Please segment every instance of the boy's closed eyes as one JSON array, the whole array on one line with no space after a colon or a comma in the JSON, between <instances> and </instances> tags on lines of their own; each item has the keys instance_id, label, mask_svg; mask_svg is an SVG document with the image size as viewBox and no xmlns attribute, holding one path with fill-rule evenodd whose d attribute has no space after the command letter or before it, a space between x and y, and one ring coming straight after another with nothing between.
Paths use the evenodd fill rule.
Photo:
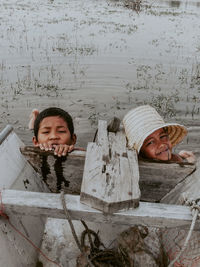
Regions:
<instances>
[{"instance_id":1,"label":"boy's closed eyes","mask_svg":"<svg viewBox=\"0 0 200 267\"><path fill-rule=\"evenodd\" d=\"M61 126L59 127L57 127L56 131L59 133L64 133L64 135L67 131L68 130ZM51 128L50 127L46 127L43 129L41 129L41 134L49 134L51 130Z\"/></svg>"},{"instance_id":2,"label":"boy's closed eyes","mask_svg":"<svg viewBox=\"0 0 200 267\"><path fill-rule=\"evenodd\" d=\"M155 143L155 141L153 137L152 138L148 138L144 141L144 145L147 146L148 146ZM169 139L169 138L168 134L164 133L164 135L161 131L160 138L159 136L160 140L164 141L168 141Z\"/></svg>"}]
</instances>

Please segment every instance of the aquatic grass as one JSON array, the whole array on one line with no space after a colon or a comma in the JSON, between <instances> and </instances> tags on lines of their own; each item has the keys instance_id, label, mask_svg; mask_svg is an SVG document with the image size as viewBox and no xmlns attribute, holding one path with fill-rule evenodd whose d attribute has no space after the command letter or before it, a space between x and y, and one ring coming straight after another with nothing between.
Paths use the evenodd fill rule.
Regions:
<instances>
[{"instance_id":1,"label":"aquatic grass","mask_svg":"<svg viewBox=\"0 0 200 267\"><path fill-rule=\"evenodd\" d=\"M171 11L171 9L169 10L164 10L166 11L161 10L151 9L146 9L146 13L150 15L159 16L166 16L171 17L169 16L173 17L184 16L196 16L196 14L192 12L180 11L179 12ZM169 18L171 19L173 18Z\"/></svg>"},{"instance_id":2,"label":"aquatic grass","mask_svg":"<svg viewBox=\"0 0 200 267\"><path fill-rule=\"evenodd\" d=\"M183 84L188 84L189 72L190 71L186 68L182 68L184 69L181 69L180 73L178 77L178 78L183 86Z\"/></svg>"},{"instance_id":3,"label":"aquatic grass","mask_svg":"<svg viewBox=\"0 0 200 267\"><path fill-rule=\"evenodd\" d=\"M141 11L142 5L142 0L125 0L124 6L127 8L131 9L138 13Z\"/></svg>"},{"instance_id":4,"label":"aquatic grass","mask_svg":"<svg viewBox=\"0 0 200 267\"><path fill-rule=\"evenodd\" d=\"M171 103L170 108L180 109L184 117L186 102L188 106L188 118L196 116L199 107L198 100L193 99L192 95L199 96L200 88L199 71L195 66L198 62L198 20L193 16L190 21L190 11L185 14L179 9L167 8L168 2L150 1L141 1L140 12L136 12L130 8L124 6L125 0L87 1L41 1L37 0L34 5L31 1L24 3L25 10L22 10L23 1L15 2L9 0L5 10L2 4L1 36L0 36L3 60L0 66L1 74L0 82L1 86L1 94L13 110L24 104L31 109L36 104L39 108L45 103L61 103L66 100L66 105L77 115L88 117L96 123L98 115L103 118L111 116L116 113L123 114L123 108L127 109L134 105L139 105L145 101L159 106L163 103ZM164 27L160 30L157 26L151 30L147 22L159 20ZM180 100L177 107L172 94L178 89ZM193 31L192 38L184 38L186 33L189 29L189 22ZM96 106L90 107L84 105L90 97ZM159 19L150 14L151 11L161 15ZM81 107L77 107L77 97L82 100ZM9 48L3 56L4 47ZM117 94L117 98L113 100L112 96ZM20 114L23 120L26 114ZM191 71L191 65L196 62ZM15 116L20 116L17 110ZM98 91L102 85L103 90ZM75 103L71 106L71 100ZM141 47L138 41L141 40ZM70 93L70 101L68 97Z\"/></svg>"},{"instance_id":5,"label":"aquatic grass","mask_svg":"<svg viewBox=\"0 0 200 267\"><path fill-rule=\"evenodd\" d=\"M156 108L156 109L164 118L168 118L175 117L177 113L176 104L180 101L179 94L180 93L176 92L170 95L166 95L162 94L155 96L152 97L151 101L147 102L151 105Z\"/></svg>"},{"instance_id":6,"label":"aquatic grass","mask_svg":"<svg viewBox=\"0 0 200 267\"><path fill-rule=\"evenodd\" d=\"M199 108L200 110L199 104L199 100L200 100L198 96L194 95L193 94L192 101L194 103L191 111L192 118L194 118L194 115L198 115L199 113Z\"/></svg>"},{"instance_id":7,"label":"aquatic grass","mask_svg":"<svg viewBox=\"0 0 200 267\"><path fill-rule=\"evenodd\" d=\"M92 113L88 118L89 122L90 120L91 126L96 125L97 125L97 121L98 123L100 113L95 110L96 111Z\"/></svg>"},{"instance_id":8,"label":"aquatic grass","mask_svg":"<svg viewBox=\"0 0 200 267\"><path fill-rule=\"evenodd\" d=\"M92 46L82 45L84 46L76 47L72 46L66 47L52 47L53 52L54 51L57 51L65 55L65 56L68 55L72 55L76 54L77 56L77 54L83 56L90 56L94 54L95 52L96 54L98 50L94 45Z\"/></svg>"},{"instance_id":9,"label":"aquatic grass","mask_svg":"<svg viewBox=\"0 0 200 267\"><path fill-rule=\"evenodd\" d=\"M196 63L198 64L193 64L192 69L191 80L190 84L190 88L195 88L196 86L199 93L200 78L200 63Z\"/></svg>"}]
</instances>

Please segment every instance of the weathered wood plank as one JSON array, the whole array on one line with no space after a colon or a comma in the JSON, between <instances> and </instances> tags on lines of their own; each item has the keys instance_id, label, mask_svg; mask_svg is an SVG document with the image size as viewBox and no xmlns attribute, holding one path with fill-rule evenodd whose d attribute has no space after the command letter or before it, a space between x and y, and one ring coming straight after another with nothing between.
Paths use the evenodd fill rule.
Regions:
<instances>
[{"instance_id":1,"label":"weathered wood plank","mask_svg":"<svg viewBox=\"0 0 200 267\"><path fill-rule=\"evenodd\" d=\"M169 192L160 202L176 205L185 204L184 200L195 200L200 198L200 157L197 160L195 173L194 172L185 179L176 185L174 189ZM180 251L186 238L188 231L181 229L177 228L173 229L164 229L162 236L163 243L163 247L171 260L173 260ZM200 251L200 232L198 228L195 229L198 231L193 231L186 249L185 249L183 254L179 260L174 264L178 266L180 262L182 266L200 266L200 257L199 259Z\"/></svg>"},{"instance_id":2,"label":"weathered wood plank","mask_svg":"<svg viewBox=\"0 0 200 267\"><path fill-rule=\"evenodd\" d=\"M196 168L195 164L189 165L182 165L175 163L163 163L151 162L147 162L140 160L139 163L140 179L139 183L142 196L141 195L141 200L146 201L155 202L159 202L163 198L180 183L185 180L187 176L191 174Z\"/></svg>"},{"instance_id":3,"label":"weathered wood plank","mask_svg":"<svg viewBox=\"0 0 200 267\"><path fill-rule=\"evenodd\" d=\"M21 152L26 158L38 173L39 172L42 176L43 181L47 184L50 190L55 193L60 191L62 189L67 193L76 194L80 194L81 185L86 151L75 150L70 153L65 157L60 158L54 155L54 151L45 151L41 150L37 147L26 146L20 148Z\"/></svg>"},{"instance_id":4,"label":"weathered wood plank","mask_svg":"<svg viewBox=\"0 0 200 267\"><path fill-rule=\"evenodd\" d=\"M101 121L99 122L100 132L100 136L97 144L93 143L89 143L87 150L82 183L81 192L81 202L106 212L113 212L121 209L133 207L137 207L140 199L138 162L137 159L136 152L132 150L128 152L126 145L126 139L123 131L119 131L115 134L111 132L108 139L107 124ZM105 148L104 146L106 142L108 143Z\"/></svg>"},{"instance_id":5,"label":"weathered wood plank","mask_svg":"<svg viewBox=\"0 0 200 267\"><path fill-rule=\"evenodd\" d=\"M200 199L200 157L197 161L196 166L196 170L189 176L185 179L179 183L167 194L163 197L161 201L162 203L179 204L184 204L184 200L187 199L194 199L192 200Z\"/></svg>"},{"instance_id":6,"label":"weathered wood plank","mask_svg":"<svg viewBox=\"0 0 200 267\"><path fill-rule=\"evenodd\" d=\"M112 214L105 214L97 210L80 203L80 197L73 195L65 195L66 204L72 219L77 220L84 220L94 222L129 225L139 225L159 227L163 228L180 227L184 227L188 228L190 226L192 218L190 208L185 206L141 202L138 208L134 209L130 209L127 211L123 211ZM39 216L42 215L54 218L65 218L63 208L61 203L60 194L48 193L30 192L15 190L2 190L2 199L6 213L11 217L16 215L14 214ZM197 223L197 227L199 227L199 223Z\"/></svg>"},{"instance_id":7,"label":"weathered wood plank","mask_svg":"<svg viewBox=\"0 0 200 267\"><path fill-rule=\"evenodd\" d=\"M107 126L107 122L102 120L99 120L98 123L97 141L97 144L102 147L103 156L104 155L108 155L109 153L109 146L108 137Z\"/></svg>"}]
</instances>

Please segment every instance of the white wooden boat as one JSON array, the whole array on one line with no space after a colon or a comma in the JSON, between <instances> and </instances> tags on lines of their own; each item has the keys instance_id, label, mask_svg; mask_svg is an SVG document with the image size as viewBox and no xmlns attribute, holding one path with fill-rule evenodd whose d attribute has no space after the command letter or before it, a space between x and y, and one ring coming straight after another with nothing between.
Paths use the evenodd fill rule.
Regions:
<instances>
[{"instance_id":1,"label":"white wooden boat","mask_svg":"<svg viewBox=\"0 0 200 267\"><path fill-rule=\"evenodd\" d=\"M20 149L24 145L14 132L11 126L7 126L1 133L0 138L0 160L1 172L0 187L4 212L8 215L11 222L38 247L40 247L47 257L52 260L59 263L60 266L76 266L76 257L80 253L76 245L67 221L60 198L60 194L50 193L48 188L41 178L39 168L36 172L36 164L33 169L26 159L30 154L30 150L23 149L26 158L21 154ZM76 231L79 236L84 229L79 220L83 220L87 221L90 228L97 231L100 231L100 235L105 245L109 245L118 234L132 225L144 225L149 227L170 228L178 227L182 231L183 227L187 229L191 223L192 215L189 207L178 205L173 205L180 202L180 192L186 191L193 183L195 187L199 170L198 168L192 175L188 176L194 169L194 166L187 165L185 166L174 164L169 165L157 163L140 162L140 177L142 196L138 208L119 211L113 214L106 214L96 209L81 203L79 195L73 195L69 194L65 195L66 203L75 227ZM55 263L51 262L38 253L32 246L13 229L5 218L1 215L0 220L0 244L1 248L0 257L0 266L16 267L27 266L36 266L38 259L45 267L55 266ZM73 152L69 157L72 166L76 165L74 162L78 160L78 170L82 169L80 162L84 163L84 153ZM161 185L158 191L153 190L150 181L154 177L154 185ZM82 174L78 171L77 178L77 186L82 178ZM35 164L33 160L38 154L33 150L31 165ZM72 173L66 172L69 176L73 179ZM195 225L198 229L199 224ZM157 203L158 201L166 203ZM163 183L159 183L162 179ZM174 241L172 237L170 241Z\"/></svg>"},{"instance_id":2,"label":"white wooden boat","mask_svg":"<svg viewBox=\"0 0 200 267\"><path fill-rule=\"evenodd\" d=\"M24 192L36 191L39 192L47 192L48 190L43 182L39 179L37 174L21 154L18 148L24 144L21 141L13 131L12 126L8 126L1 132L0 139L0 167L1 171L0 178L1 197L4 199L4 190L9 188L15 192L16 196L20 195L20 189ZM0 217L0 245L1 249L0 256L0 266L21 267L34 266L38 257L37 252L33 247L27 245L27 243L20 237L18 233L11 228L4 217ZM22 215L18 215L15 211L13 215L8 213L10 219L15 226L26 235L39 247L41 243L41 236L43 235L45 224L45 219L40 216Z\"/></svg>"}]
</instances>

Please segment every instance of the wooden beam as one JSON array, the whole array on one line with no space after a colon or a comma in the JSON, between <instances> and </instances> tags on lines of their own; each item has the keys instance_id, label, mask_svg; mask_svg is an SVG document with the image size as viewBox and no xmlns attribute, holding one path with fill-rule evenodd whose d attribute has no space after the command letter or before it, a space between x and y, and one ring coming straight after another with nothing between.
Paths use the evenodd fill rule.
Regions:
<instances>
[{"instance_id":1,"label":"wooden beam","mask_svg":"<svg viewBox=\"0 0 200 267\"><path fill-rule=\"evenodd\" d=\"M122 211L112 214L103 214L102 212L80 203L80 196L70 195L65 195L66 204L70 213L72 219L77 220L84 220L93 222L129 225L144 225L164 228L179 227L184 227L189 228L192 218L190 208L185 206L161 204L159 203L154 203L140 202L139 207L135 209L131 209L127 211ZM65 218L63 208L61 203L60 194L48 193L31 192L15 190L2 190L2 201L6 212L10 217L10 221L15 214L26 215L31 215L38 216L42 215L54 218ZM197 223L196 227L199 227L199 223Z\"/></svg>"},{"instance_id":2,"label":"wooden beam","mask_svg":"<svg viewBox=\"0 0 200 267\"><path fill-rule=\"evenodd\" d=\"M50 156L48 155L54 156L54 151L48 151L42 150L38 147L30 146L22 146L24 147L20 147L20 150L23 155L29 157L27 156L31 157L31 155L35 155L37 154L43 156ZM70 158L85 158L86 152L87 151L79 150L75 148L75 150L69 153L68 153L67 157Z\"/></svg>"},{"instance_id":3,"label":"wooden beam","mask_svg":"<svg viewBox=\"0 0 200 267\"><path fill-rule=\"evenodd\" d=\"M139 160L139 172L140 176L139 185L141 192L141 201L158 202L166 196L172 190L188 176L195 170L195 165L184 165L184 166L174 163L167 164L165 163L150 162ZM62 187L67 194L80 194L86 151L74 151L69 153L65 161L62 162L63 171L63 175L68 182L69 180L69 187L65 187L62 184ZM36 171L43 175L42 171L42 167L44 167L42 159L43 155L47 157L47 162L49 166L50 170L46 177L46 182L52 192L56 192L56 186L51 182L54 181L56 185L57 178L54 167L55 159L53 151L43 151L36 147L31 147L27 146L25 147L21 147L21 152L29 162L33 166ZM121 141L118 142L121 148L123 142ZM109 136L112 137L113 133L109 133ZM104 133L106 128L106 125L104 125ZM108 137L105 134L104 139ZM99 134L102 135L101 131ZM128 156L130 159L130 154Z\"/></svg>"}]
</instances>

